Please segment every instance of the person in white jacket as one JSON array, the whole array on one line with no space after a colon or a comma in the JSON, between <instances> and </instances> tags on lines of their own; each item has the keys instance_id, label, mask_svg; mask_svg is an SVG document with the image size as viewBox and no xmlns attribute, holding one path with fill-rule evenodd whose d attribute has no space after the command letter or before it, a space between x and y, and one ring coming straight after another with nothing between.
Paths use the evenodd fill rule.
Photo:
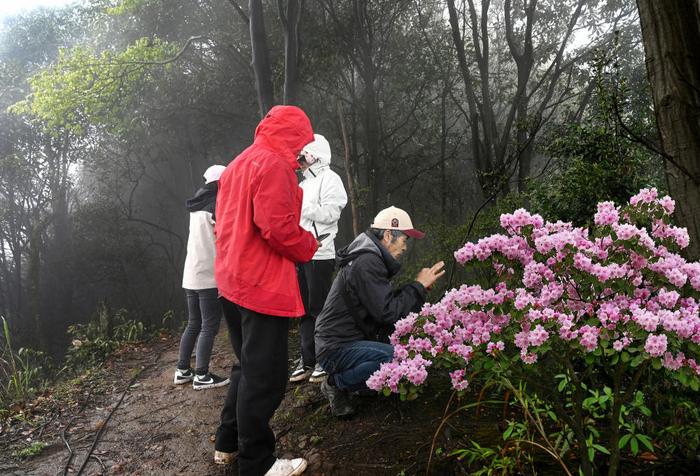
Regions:
<instances>
[{"instance_id":1,"label":"person in white jacket","mask_svg":"<svg viewBox=\"0 0 700 476\"><path fill-rule=\"evenodd\" d=\"M188 322L180 341L179 356L173 384L179 385L191 382L195 390L219 387L229 383L229 379L220 377L209 371L209 363L215 336L218 332L222 314L221 304L218 298L218 290L214 276L215 242L214 226L215 206L219 178L225 167L221 165L213 165L204 172L205 184L185 204L190 213L189 230L182 285L185 291L188 310ZM195 369L190 368L191 356L196 344Z\"/></svg>"},{"instance_id":2,"label":"person in white jacket","mask_svg":"<svg viewBox=\"0 0 700 476\"><path fill-rule=\"evenodd\" d=\"M316 362L314 342L315 321L322 309L332 282L332 277L335 266L335 252L334 239L338 231L338 223L341 213L347 202L347 195L341 179L330 167L331 151L329 143L322 135L314 134L315 141L304 147L299 157L300 168L303 172L303 179L299 185L303 190L303 199L300 225L305 229L312 232L319 240L320 246L310 262L298 266L300 289L306 312L300 323L301 349L301 358L298 366L290 376L291 383L308 379L312 382L321 382L327 375Z\"/></svg>"}]
</instances>

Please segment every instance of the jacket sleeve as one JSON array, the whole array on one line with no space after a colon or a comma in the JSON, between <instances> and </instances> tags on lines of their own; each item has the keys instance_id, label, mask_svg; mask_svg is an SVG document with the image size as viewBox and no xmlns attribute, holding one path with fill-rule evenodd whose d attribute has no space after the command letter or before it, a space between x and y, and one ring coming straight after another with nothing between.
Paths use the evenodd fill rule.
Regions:
<instances>
[{"instance_id":1,"label":"jacket sleeve","mask_svg":"<svg viewBox=\"0 0 700 476\"><path fill-rule=\"evenodd\" d=\"M357 297L362 305L377 323L384 325L391 325L411 312L417 312L424 305L426 293L424 287L419 282L412 282L394 291L388 277L388 273L380 258L369 254L354 262L357 267L353 270L351 282Z\"/></svg>"},{"instance_id":2,"label":"jacket sleeve","mask_svg":"<svg viewBox=\"0 0 700 476\"><path fill-rule=\"evenodd\" d=\"M323 180L320 187L318 201L312 199L305 201L302 211L302 216L317 223L328 224L334 224L339 220L341 213L347 202L347 195L340 177L334 172L328 170L321 176Z\"/></svg>"},{"instance_id":3,"label":"jacket sleeve","mask_svg":"<svg viewBox=\"0 0 700 476\"><path fill-rule=\"evenodd\" d=\"M312 234L304 230L299 224L297 212L299 204L297 193L299 189L293 172L277 165L265 171L253 195L253 221L260 230L263 237L271 248L281 255L295 262L306 262L311 260L318 246L316 241Z\"/></svg>"}]
</instances>

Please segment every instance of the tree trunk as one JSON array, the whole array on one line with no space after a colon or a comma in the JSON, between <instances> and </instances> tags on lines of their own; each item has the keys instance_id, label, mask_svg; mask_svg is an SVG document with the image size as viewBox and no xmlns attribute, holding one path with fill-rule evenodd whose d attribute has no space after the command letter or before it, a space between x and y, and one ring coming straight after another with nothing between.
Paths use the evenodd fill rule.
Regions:
<instances>
[{"instance_id":1,"label":"tree trunk","mask_svg":"<svg viewBox=\"0 0 700 476\"><path fill-rule=\"evenodd\" d=\"M371 213L375 213L386 206L386 193L387 187L385 170L387 166L385 162L380 155L380 114L374 86L374 74L363 76L364 86L363 94L364 98L363 125L365 134L366 142L365 144L369 168L370 200L369 204Z\"/></svg>"},{"instance_id":2,"label":"tree trunk","mask_svg":"<svg viewBox=\"0 0 700 476\"><path fill-rule=\"evenodd\" d=\"M262 3L261 0L250 0L249 4L250 16L250 32L252 55L252 64L255 75L257 91L261 117L264 117L274 103L274 94L269 56L269 51L267 46Z\"/></svg>"},{"instance_id":3,"label":"tree trunk","mask_svg":"<svg viewBox=\"0 0 700 476\"><path fill-rule=\"evenodd\" d=\"M340 101L337 101L337 107L344 147L344 162L350 202L352 218L353 236L357 236L360 230L359 225L358 207L357 204L358 200L355 188L355 184L354 175L350 158L350 151L343 113Z\"/></svg>"},{"instance_id":4,"label":"tree trunk","mask_svg":"<svg viewBox=\"0 0 700 476\"><path fill-rule=\"evenodd\" d=\"M670 193L676 201L676 217L679 224L687 228L691 239L687 254L692 259L700 259L700 187L698 181L700 174L700 8L698 0L677 0L670 2L661 2L653 0L637 0L645 50L647 71L651 87L657 124L664 153L668 156L664 166Z\"/></svg>"},{"instance_id":5,"label":"tree trunk","mask_svg":"<svg viewBox=\"0 0 700 476\"><path fill-rule=\"evenodd\" d=\"M299 41L298 26L301 16L301 9L300 0L288 0L286 14L283 18L283 25L285 28L285 72L284 95L284 104L296 104L297 100L297 95L299 55Z\"/></svg>"},{"instance_id":6,"label":"tree trunk","mask_svg":"<svg viewBox=\"0 0 700 476\"><path fill-rule=\"evenodd\" d=\"M28 317L31 323L33 339L37 340L41 350L48 351L48 345L45 332L42 325L40 313L41 293L41 251L43 244L40 233L37 229L35 224L30 232L30 237L28 243L28 264L27 295L32 297L27 301L25 318Z\"/></svg>"}]
</instances>

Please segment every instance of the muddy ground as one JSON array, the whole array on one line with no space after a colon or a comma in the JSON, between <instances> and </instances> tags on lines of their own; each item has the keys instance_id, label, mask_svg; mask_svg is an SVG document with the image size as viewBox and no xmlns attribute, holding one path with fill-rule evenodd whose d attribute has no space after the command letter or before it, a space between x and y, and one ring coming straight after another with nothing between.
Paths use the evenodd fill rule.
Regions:
<instances>
[{"instance_id":1,"label":"muddy ground","mask_svg":"<svg viewBox=\"0 0 700 476\"><path fill-rule=\"evenodd\" d=\"M21 410L29 423L15 422L0 429L0 474L58 475L79 473L88 475L107 474L161 475L182 474L237 474L237 466L224 467L213 465L213 440L227 387L195 392L189 385L173 386L172 379L177 357L178 336L164 335L148 343L124 348L99 369L73 381ZM278 457L305 457L309 462L308 475L376 475L425 474L435 430L442 419L451 394L448 389L433 391L412 402L400 402L396 396L354 397L358 415L348 422L332 418L328 404L320 392L320 384L288 384L285 397L272 423L278 440ZM449 421L440 432L434 446L438 454L432 463L433 474L467 474L447 454L464 435L498 435L497 417L485 415L476 417L471 413ZM211 366L213 372L226 376L233 358L223 326L215 345ZM39 441L47 445L37 457L17 458L17 451ZM290 335L290 349L298 349L298 337L293 331ZM291 350L289 365L293 367L296 350Z\"/></svg>"}]
</instances>

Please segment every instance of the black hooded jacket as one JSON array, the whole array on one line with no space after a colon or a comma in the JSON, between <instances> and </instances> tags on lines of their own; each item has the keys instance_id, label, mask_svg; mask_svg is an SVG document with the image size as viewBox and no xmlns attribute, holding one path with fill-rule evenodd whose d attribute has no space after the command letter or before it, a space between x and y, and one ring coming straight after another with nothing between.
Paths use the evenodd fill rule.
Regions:
<instances>
[{"instance_id":1,"label":"black hooded jacket","mask_svg":"<svg viewBox=\"0 0 700 476\"><path fill-rule=\"evenodd\" d=\"M373 234L366 232L356 237L354 241L337 253L337 260L340 268L331 288L322 311L316 319L315 330L315 344L317 357L344 343L362 340L376 340L378 331L383 327L390 326L411 312L418 312L425 301L426 290L419 282L413 282L394 290L389 280L399 272L400 265Z\"/></svg>"},{"instance_id":2,"label":"black hooded jacket","mask_svg":"<svg viewBox=\"0 0 700 476\"><path fill-rule=\"evenodd\" d=\"M186 207L189 212L202 211L206 211L215 215L215 208L218 185L218 181L213 181L202 186L201 188L197 190L194 196L186 201Z\"/></svg>"}]
</instances>

